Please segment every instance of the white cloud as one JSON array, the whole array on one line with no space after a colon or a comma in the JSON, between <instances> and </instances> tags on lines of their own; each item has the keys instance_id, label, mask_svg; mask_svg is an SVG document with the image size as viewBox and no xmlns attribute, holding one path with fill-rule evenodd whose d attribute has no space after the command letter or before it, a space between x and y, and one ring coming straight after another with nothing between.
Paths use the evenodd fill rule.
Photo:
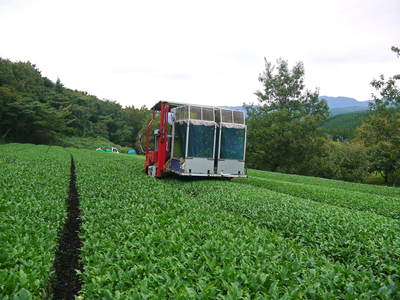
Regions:
<instances>
[{"instance_id":1,"label":"white cloud","mask_svg":"<svg viewBox=\"0 0 400 300\"><path fill-rule=\"evenodd\" d=\"M161 98L202 104L239 105L245 101L255 101L254 92L259 88L258 77L264 66L263 57L273 61L280 56L293 63L300 60L304 62L306 70L306 82L309 88L320 87L321 94L334 96L343 95L364 100L370 97L371 89L368 83L382 72L389 75L399 71L399 61L390 51L390 46L399 44L400 21L398 15L400 4L397 0L375 1L170 1L87 1L68 0L8 1L0 0L0 29L1 35L0 56L14 60L29 60L37 65L43 74L54 80L59 77L66 86L75 89L85 90L102 98L113 99L124 105L150 105Z\"/></svg>"}]
</instances>

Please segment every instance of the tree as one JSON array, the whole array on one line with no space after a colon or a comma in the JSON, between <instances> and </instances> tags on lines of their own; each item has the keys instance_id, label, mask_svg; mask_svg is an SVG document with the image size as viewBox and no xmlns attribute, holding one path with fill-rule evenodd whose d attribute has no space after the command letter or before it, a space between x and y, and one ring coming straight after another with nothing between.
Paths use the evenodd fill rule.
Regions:
<instances>
[{"instance_id":1,"label":"tree","mask_svg":"<svg viewBox=\"0 0 400 300\"><path fill-rule=\"evenodd\" d=\"M319 162L319 169L320 173L317 175L320 177L332 178L341 180L357 182L363 182L369 175L369 166L366 148L361 143L347 141L343 142L328 141L325 143L326 151L325 150L326 156L322 157Z\"/></svg>"},{"instance_id":2,"label":"tree","mask_svg":"<svg viewBox=\"0 0 400 300\"><path fill-rule=\"evenodd\" d=\"M373 95L375 101L370 106L371 113L364 121L358 131L360 139L368 149L369 159L371 163L371 171L380 172L384 178L386 183L392 183L394 187L399 180L400 174L400 87L397 86L397 81L400 80L400 73L386 80L382 74L379 79L371 81L371 85L378 91L379 95ZM400 58L400 48L396 47L392 47L392 51Z\"/></svg>"},{"instance_id":3,"label":"tree","mask_svg":"<svg viewBox=\"0 0 400 300\"><path fill-rule=\"evenodd\" d=\"M125 123L124 127L120 129L119 134L119 144L128 146L129 145L135 145L136 149L136 141L139 133L143 125L147 125L148 119L151 115L149 110L144 105L140 108L136 108L133 106L129 106L122 109L122 117Z\"/></svg>"},{"instance_id":4,"label":"tree","mask_svg":"<svg viewBox=\"0 0 400 300\"><path fill-rule=\"evenodd\" d=\"M13 140L19 142L46 143L54 142L60 135L65 134L69 132L67 119L69 114L69 110L57 110L44 103L35 100L28 96L20 96L14 93L8 88L0 87L0 127L3 140L8 136L12 136Z\"/></svg>"},{"instance_id":5,"label":"tree","mask_svg":"<svg viewBox=\"0 0 400 300\"><path fill-rule=\"evenodd\" d=\"M276 171L305 174L313 174L315 167L312 162L320 155L323 148L324 139L318 127L328 116L328 107L325 101L319 99L319 90L311 91L306 89L304 83L304 68L303 63L299 62L291 69L289 69L288 62L278 58L276 67L265 59L265 71L258 77L264 88L254 93L258 97L259 105L251 105L246 107L248 112L248 133L247 158L248 164L252 167Z\"/></svg>"},{"instance_id":6,"label":"tree","mask_svg":"<svg viewBox=\"0 0 400 300\"><path fill-rule=\"evenodd\" d=\"M55 86L55 88L58 93L62 93L63 91L64 86L61 82L60 78L57 78Z\"/></svg>"}]
</instances>

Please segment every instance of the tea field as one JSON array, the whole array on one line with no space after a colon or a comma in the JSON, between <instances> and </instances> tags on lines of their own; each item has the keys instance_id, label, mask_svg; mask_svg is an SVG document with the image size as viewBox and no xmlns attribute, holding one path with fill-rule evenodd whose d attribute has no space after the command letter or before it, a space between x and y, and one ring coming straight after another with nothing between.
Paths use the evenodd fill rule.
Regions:
<instances>
[{"instance_id":1,"label":"tea field","mask_svg":"<svg viewBox=\"0 0 400 300\"><path fill-rule=\"evenodd\" d=\"M395 188L358 184L317 178L249 170L249 178L225 180L184 180L174 177L159 180L143 175L143 157L57 147L15 144L7 144L0 147L0 299L40 299L53 297L59 249L64 223L70 211L69 195L71 159L73 155L79 203L81 227L78 233L81 241L80 260L84 268L77 271L81 285L78 299L365 299L400 299L400 190Z\"/></svg>"}]
</instances>

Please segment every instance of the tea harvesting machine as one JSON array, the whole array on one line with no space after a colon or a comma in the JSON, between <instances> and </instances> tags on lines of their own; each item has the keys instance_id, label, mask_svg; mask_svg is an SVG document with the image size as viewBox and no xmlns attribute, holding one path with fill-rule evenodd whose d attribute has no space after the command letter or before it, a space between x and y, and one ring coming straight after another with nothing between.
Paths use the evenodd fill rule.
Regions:
<instances>
[{"instance_id":1,"label":"tea harvesting machine","mask_svg":"<svg viewBox=\"0 0 400 300\"><path fill-rule=\"evenodd\" d=\"M160 101L152 107L152 118L147 127L146 134L145 164L144 173L159 178L168 173L175 173L181 176L200 176L233 178L234 177L247 177L245 170L246 132L245 117L242 111L212 106L196 105L165 101ZM150 140L151 131L153 131L154 139Z\"/></svg>"}]
</instances>

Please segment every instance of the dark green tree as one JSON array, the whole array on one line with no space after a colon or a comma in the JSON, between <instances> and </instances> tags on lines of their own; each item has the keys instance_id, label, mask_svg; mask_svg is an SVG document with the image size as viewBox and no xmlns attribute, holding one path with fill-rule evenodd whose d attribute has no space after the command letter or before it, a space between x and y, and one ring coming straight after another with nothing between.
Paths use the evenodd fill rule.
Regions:
<instances>
[{"instance_id":1,"label":"dark green tree","mask_svg":"<svg viewBox=\"0 0 400 300\"><path fill-rule=\"evenodd\" d=\"M337 142L328 140L325 144L326 149L325 156L321 157L319 166L320 174L317 176L355 182L362 182L366 180L370 174L369 171L369 166L367 153L367 149L362 144L353 141Z\"/></svg>"},{"instance_id":2,"label":"dark green tree","mask_svg":"<svg viewBox=\"0 0 400 300\"><path fill-rule=\"evenodd\" d=\"M259 105L251 105L246 107L248 112L248 130L247 161L250 166L273 171L307 174L314 174L317 167L313 161L322 153L324 139L317 127L328 117L328 107L325 101L319 100L319 90L311 91L306 89L304 83L304 68L303 63L299 62L290 70L288 62L278 58L276 66L265 60L265 71L258 76L263 88L255 93L258 97Z\"/></svg>"},{"instance_id":3,"label":"dark green tree","mask_svg":"<svg viewBox=\"0 0 400 300\"><path fill-rule=\"evenodd\" d=\"M134 145L138 137L139 132L144 124L147 125L147 120L151 114L149 110L144 106L140 108L136 108L133 106L129 106L122 109L122 118L126 124L118 132L120 144L125 146Z\"/></svg>"},{"instance_id":4,"label":"dark green tree","mask_svg":"<svg viewBox=\"0 0 400 300\"><path fill-rule=\"evenodd\" d=\"M50 143L57 139L60 135L69 133L68 123L67 118L69 114L69 110L57 110L44 103L35 100L28 96L20 96L14 93L7 88L0 87L0 127L2 130L2 137L4 140L8 136L13 136L13 141L20 142L42 143L45 144Z\"/></svg>"},{"instance_id":5,"label":"dark green tree","mask_svg":"<svg viewBox=\"0 0 400 300\"><path fill-rule=\"evenodd\" d=\"M371 171L380 172L384 178L386 183L391 183L395 186L398 182L400 177L400 88L397 84L397 81L400 80L400 73L386 80L382 74L379 79L371 81L371 85L378 91L379 95L374 95L374 102L370 107L370 114L359 129L359 136L361 140L368 149L369 157L371 164ZM400 48L396 47L392 47L392 51L399 57L400 55Z\"/></svg>"},{"instance_id":6,"label":"dark green tree","mask_svg":"<svg viewBox=\"0 0 400 300\"><path fill-rule=\"evenodd\" d=\"M64 86L61 82L60 78L57 78L55 86L55 88L58 93L62 93L63 91Z\"/></svg>"}]
</instances>

